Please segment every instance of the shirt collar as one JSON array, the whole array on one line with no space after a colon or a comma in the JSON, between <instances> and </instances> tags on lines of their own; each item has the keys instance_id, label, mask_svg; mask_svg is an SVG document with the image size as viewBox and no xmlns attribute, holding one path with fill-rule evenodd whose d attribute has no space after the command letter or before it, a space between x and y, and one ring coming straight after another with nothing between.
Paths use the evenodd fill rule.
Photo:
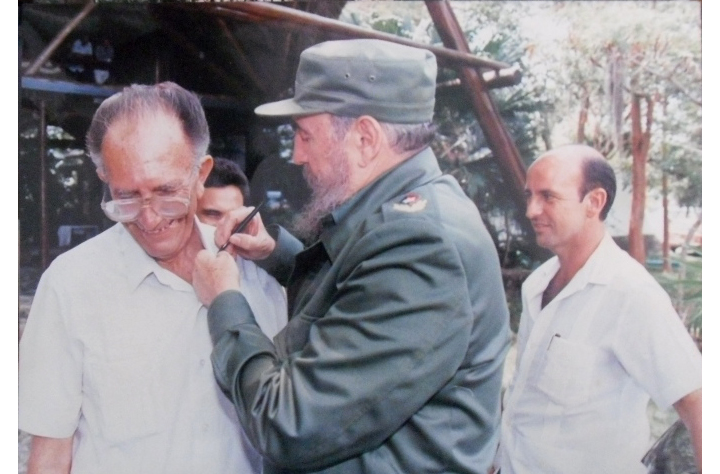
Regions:
<instances>
[{"instance_id":1,"label":"shirt collar","mask_svg":"<svg viewBox=\"0 0 720 474\"><path fill-rule=\"evenodd\" d=\"M616 252L621 251L610 234L606 231L599 245L561 293L567 295L583 289L589 284L606 285L612 280L614 267L607 263L617 261ZM552 278L560 268L559 260L555 255L539 268L537 278L532 280L529 294L537 295L545 291Z\"/></svg>"},{"instance_id":2,"label":"shirt collar","mask_svg":"<svg viewBox=\"0 0 720 474\"><path fill-rule=\"evenodd\" d=\"M151 274L155 274L159 281L175 286L172 280L181 280L186 285L188 284L158 264L155 259L149 256L128 231L123 224L119 223L114 226L118 231L119 247L123 260L128 283L131 288L135 289ZM195 225L199 230L202 243L204 248L215 252L219 251L214 242L214 227L201 223L195 215L194 220Z\"/></svg>"},{"instance_id":3,"label":"shirt collar","mask_svg":"<svg viewBox=\"0 0 720 474\"><path fill-rule=\"evenodd\" d=\"M323 230L320 236L320 240L324 245L332 261L346 241L370 213L377 211L384 203L390 200L442 175L436 157L429 146L379 177L322 220Z\"/></svg>"},{"instance_id":4,"label":"shirt collar","mask_svg":"<svg viewBox=\"0 0 720 474\"><path fill-rule=\"evenodd\" d=\"M617 262L616 252L620 250L609 232L605 231L603 238L600 243L576 277L580 275L585 284L591 284L607 285L613 277L614 267L611 262Z\"/></svg>"}]
</instances>

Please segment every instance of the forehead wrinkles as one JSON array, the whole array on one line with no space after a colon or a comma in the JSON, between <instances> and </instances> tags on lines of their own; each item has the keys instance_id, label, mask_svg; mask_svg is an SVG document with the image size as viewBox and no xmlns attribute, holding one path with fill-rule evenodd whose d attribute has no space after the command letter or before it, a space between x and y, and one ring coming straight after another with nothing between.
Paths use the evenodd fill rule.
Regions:
<instances>
[{"instance_id":1,"label":"forehead wrinkles","mask_svg":"<svg viewBox=\"0 0 720 474\"><path fill-rule=\"evenodd\" d=\"M138 139L147 139L150 143L155 142L161 142L163 137L171 138L173 142L186 145L191 149L190 142L179 119L175 115L161 109L156 110L137 110L131 111L118 117L109 125L103 141L103 146L108 138L116 138L120 137L125 138L130 137Z\"/></svg>"},{"instance_id":2,"label":"forehead wrinkles","mask_svg":"<svg viewBox=\"0 0 720 474\"><path fill-rule=\"evenodd\" d=\"M105 160L129 162L125 165L136 166L137 162L148 163L161 159L178 158L187 158L188 165L192 165L193 155L193 149L178 119L174 116L160 112L158 113L126 115L114 121L107 131L102 144L103 153ZM175 160L169 160L168 165L174 164ZM187 163L180 163L184 169ZM124 163L115 163L121 165Z\"/></svg>"},{"instance_id":3,"label":"forehead wrinkles","mask_svg":"<svg viewBox=\"0 0 720 474\"><path fill-rule=\"evenodd\" d=\"M185 188L190 185L194 170L192 156L186 147L173 141L166 146L159 146L155 148L143 146L143 140L138 139L132 143L128 143L110 138L103 146L103 151L105 155L105 170L107 182L114 194L130 197L136 195L172 193ZM183 158L186 153L187 157Z\"/></svg>"}]
</instances>

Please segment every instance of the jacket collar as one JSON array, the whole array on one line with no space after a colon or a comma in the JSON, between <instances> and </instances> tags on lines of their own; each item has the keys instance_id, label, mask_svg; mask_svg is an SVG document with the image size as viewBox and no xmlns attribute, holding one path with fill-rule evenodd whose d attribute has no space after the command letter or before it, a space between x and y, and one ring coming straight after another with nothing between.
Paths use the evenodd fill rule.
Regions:
<instances>
[{"instance_id":1,"label":"jacket collar","mask_svg":"<svg viewBox=\"0 0 720 474\"><path fill-rule=\"evenodd\" d=\"M431 148L427 147L421 151L379 177L330 214L323 219L323 230L319 238L326 250L330 259L334 260L347 240L370 214L377 211L386 202L442 175L436 158Z\"/></svg>"}]
</instances>

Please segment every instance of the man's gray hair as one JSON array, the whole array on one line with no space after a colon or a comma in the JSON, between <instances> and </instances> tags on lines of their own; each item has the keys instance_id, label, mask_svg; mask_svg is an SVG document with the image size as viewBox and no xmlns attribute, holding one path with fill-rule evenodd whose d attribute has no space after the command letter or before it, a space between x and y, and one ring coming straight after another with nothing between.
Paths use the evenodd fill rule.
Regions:
<instances>
[{"instance_id":1,"label":"man's gray hair","mask_svg":"<svg viewBox=\"0 0 720 474\"><path fill-rule=\"evenodd\" d=\"M210 141L209 129L203 108L197 95L169 81L154 85L132 85L105 100L95 112L86 137L88 153L98 170L104 171L102 152L102 143L110 126L118 120L124 118L137 118L145 114L163 111L175 117L180 121L184 132L193 147L195 165L199 164L201 158L206 155Z\"/></svg>"},{"instance_id":2,"label":"man's gray hair","mask_svg":"<svg viewBox=\"0 0 720 474\"><path fill-rule=\"evenodd\" d=\"M428 122L416 124L401 124L395 123L379 122L388 138L390 147L397 153L401 153L419 150L430 145L435 136L436 131L436 127L432 122ZM334 115L330 114L333 130L333 137L338 141L344 138L357 117L350 117Z\"/></svg>"}]
</instances>

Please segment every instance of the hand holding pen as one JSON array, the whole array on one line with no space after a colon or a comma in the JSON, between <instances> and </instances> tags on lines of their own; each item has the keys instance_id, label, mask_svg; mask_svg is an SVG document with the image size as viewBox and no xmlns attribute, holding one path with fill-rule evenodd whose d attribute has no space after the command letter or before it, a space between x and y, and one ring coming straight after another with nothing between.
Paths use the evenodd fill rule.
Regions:
<instances>
[{"instance_id":1,"label":"hand holding pen","mask_svg":"<svg viewBox=\"0 0 720 474\"><path fill-rule=\"evenodd\" d=\"M266 257L274 250L275 242L262 224L262 220L258 217L256 225L250 225L264 203L264 200L254 208L251 212L232 228L232 232L216 254L205 249L200 251L196 257L193 272L192 283L199 300L208 307L217 295L228 290L240 290L242 276L236 261L236 254L247 259L261 259ZM221 220L218 227L219 235L224 236L232 224L237 221L238 216L242 216L246 209L237 209ZM247 229L250 233L236 237L232 249L228 249L232 236L240 234Z\"/></svg>"},{"instance_id":2,"label":"hand holding pen","mask_svg":"<svg viewBox=\"0 0 720 474\"><path fill-rule=\"evenodd\" d=\"M227 241L219 249L219 251L225 251L230 244L230 238L234 235L242 232L248 225L252 220L256 214L260 211L261 207L265 204L265 199L256 206L254 210L235 227Z\"/></svg>"}]
</instances>

